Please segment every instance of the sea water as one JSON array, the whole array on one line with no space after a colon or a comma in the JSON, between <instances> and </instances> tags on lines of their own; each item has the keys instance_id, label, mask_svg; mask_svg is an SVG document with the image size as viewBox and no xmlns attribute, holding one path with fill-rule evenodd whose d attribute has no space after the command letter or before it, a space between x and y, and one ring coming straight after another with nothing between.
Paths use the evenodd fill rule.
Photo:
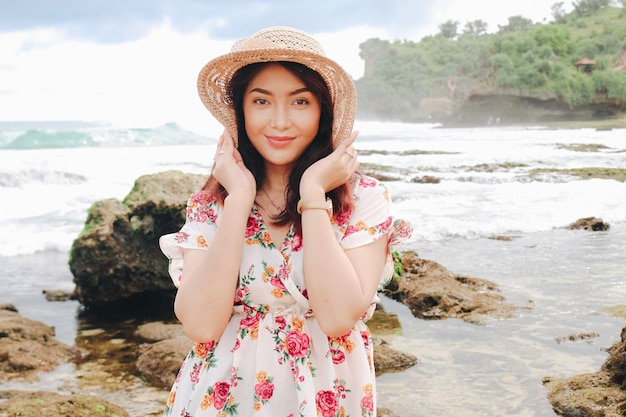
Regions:
<instances>
[{"instance_id":1,"label":"sea water","mask_svg":"<svg viewBox=\"0 0 626 417\"><path fill-rule=\"evenodd\" d=\"M414 318L404 305L383 297L384 308L400 317L403 333L392 338L392 347L418 356L419 363L406 371L378 376L379 406L391 408L402 417L442 415L483 416L554 416L541 381L545 376L562 377L598 371L606 356L605 349L618 340L624 320L612 317L606 309L626 302L626 183L608 179L585 179L553 171L576 168L626 168L626 141L623 131L566 130L520 127L444 129L432 124L357 122L359 159L365 167L383 169L398 180L387 182L395 204L394 213L413 222L414 236L401 248L415 250L423 258L434 260L455 273L487 279L498 284L507 302L527 307L510 320L489 320L481 326L455 319L427 321ZM121 127L90 123L21 123L0 123L0 259L4 267L0 279L3 286L0 303L14 303L22 315L55 326L59 340L73 345L77 330L77 302L51 303L43 301L42 289L73 289L72 277L67 266L69 248L82 229L89 207L98 200L109 198L123 199L139 176L172 169L208 174L220 130L187 129L174 124L152 127ZM567 226L581 217L598 216L612 226L607 232L568 231ZM581 341L559 343L556 339L583 332L597 332L597 337ZM418 181L426 175L438 179L433 184ZM494 240L492 236L508 236L511 240Z\"/></svg>"}]
</instances>

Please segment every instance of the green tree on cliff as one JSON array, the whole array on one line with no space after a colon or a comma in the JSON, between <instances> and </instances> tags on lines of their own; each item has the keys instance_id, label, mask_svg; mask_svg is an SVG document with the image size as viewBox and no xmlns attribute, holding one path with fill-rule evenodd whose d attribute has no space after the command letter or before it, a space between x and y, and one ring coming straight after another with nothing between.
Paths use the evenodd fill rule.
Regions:
<instances>
[{"instance_id":1,"label":"green tree on cliff","mask_svg":"<svg viewBox=\"0 0 626 417\"><path fill-rule=\"evenodd\" d=\"M458 33L460 22L448 21L439 26L440 32L433 36L427 36L418 42L371 39L361 44L361 56L365 62L365 76L356 81L359 97L359 112L361 116L401 120L425 120L430 114L419 107L424 99L453 102L460 102L476 94L510 94L542 100L550 98L571 106L609 101L626 105L626 73L614 69L620 65L626 54L626 17L621 8L605 6L607 0L578 0L575 6L586 12L593 10L592 15L582 16L575 10L561 17L563 3L556 3L552 9L561 20L544 24L536 23L521 16L512 16L496 33L488 34L483 21L466 22L462 35ZM592 59L595 63L589 73L580 72L575 64L583 58Z\"/></svg>"},{"instance_id":2,"label":"green tree on cliff","mask_svg":"<svg viewBox=\"0 0 626 417\"><path fill-rule=\"evenodd\" d=\"M609 7L611 0L573 0L574 11L580 16L587 16L592 15L601 9Z\"/></svg>"}]
</instances>

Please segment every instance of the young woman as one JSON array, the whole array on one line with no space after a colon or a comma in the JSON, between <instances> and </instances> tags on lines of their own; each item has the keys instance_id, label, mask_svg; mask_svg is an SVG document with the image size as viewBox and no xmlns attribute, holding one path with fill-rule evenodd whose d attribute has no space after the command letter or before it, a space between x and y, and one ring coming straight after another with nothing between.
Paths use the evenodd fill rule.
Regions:
<instances>
[{"instance_id":1,"label":"young woman","mask_svg":"<svg viewBox=\"0 0 626 417\"><path fill-rule=\"evenodd\" d=\"M306 33L290 28L272 26L236 43L230 53L211 60L200 72L197 89L204 104L225 127L217 148L212 172L204 187L188 200L186 223L179 232L161 237L161 248L170 260L170 273L178 289L174 309L188 336L196 343L178 373L165 409L165 416L374 416L376 412L373 346L365 321L371 316L377 300L377 289L393 274L389 246L409 236L410 226L391 217L388 191L381 183L360 173L354 142L358 133L352 131L356 109L356 92L350 77L337 63L325 57L321 46Z\"/></svg>"}]
</instances>

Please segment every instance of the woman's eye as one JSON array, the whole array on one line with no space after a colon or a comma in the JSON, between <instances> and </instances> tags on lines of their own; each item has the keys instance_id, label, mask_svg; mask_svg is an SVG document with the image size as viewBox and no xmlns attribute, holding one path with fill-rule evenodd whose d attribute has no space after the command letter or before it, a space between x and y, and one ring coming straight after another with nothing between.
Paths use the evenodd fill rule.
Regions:
<instances>
[{"instance_id":1,"label":"woman's eye","mask_svg":"<svg viewBox=\"0 0 626 417\"><path fill-rule=\"evenodd\" d=\"M295 100L295 104L299 105L303 105L308 103L309 102L305 99L301 98Z\"/></svg>"},{"instance_id":2,"label":"woman's eye","mask_svg":"<svg viewBox=\"0 0 626 417\"><path fill-rule=\"evenodd\" d=\"M268 103L268 101L266 99L262 98L258 98L254 100L254 103L264 105Z\"/></svg>"}]
</instances>

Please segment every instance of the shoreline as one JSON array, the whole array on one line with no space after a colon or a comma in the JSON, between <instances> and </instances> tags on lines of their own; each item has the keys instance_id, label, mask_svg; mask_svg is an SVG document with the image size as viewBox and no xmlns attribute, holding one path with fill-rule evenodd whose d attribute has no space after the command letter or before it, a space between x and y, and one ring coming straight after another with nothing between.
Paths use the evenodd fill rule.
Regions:
<instances>
[{"instance_id":1,"label":"shoreline","mask_svg":"<svg viewBox=\"0 0 626 417\"><path fill-rule=\"evenodd\" d=\"M588 129L592 129L602 131L610 131L616 129L626 129L626 117L619 118L590 120L563 120L528 122L509 122L496 124L474 123L469 123L465 124L459 123L443 123L437 128L442 129L484 128L516 128L536 129L557 130Z\"/></svg>"}]
</instances>

